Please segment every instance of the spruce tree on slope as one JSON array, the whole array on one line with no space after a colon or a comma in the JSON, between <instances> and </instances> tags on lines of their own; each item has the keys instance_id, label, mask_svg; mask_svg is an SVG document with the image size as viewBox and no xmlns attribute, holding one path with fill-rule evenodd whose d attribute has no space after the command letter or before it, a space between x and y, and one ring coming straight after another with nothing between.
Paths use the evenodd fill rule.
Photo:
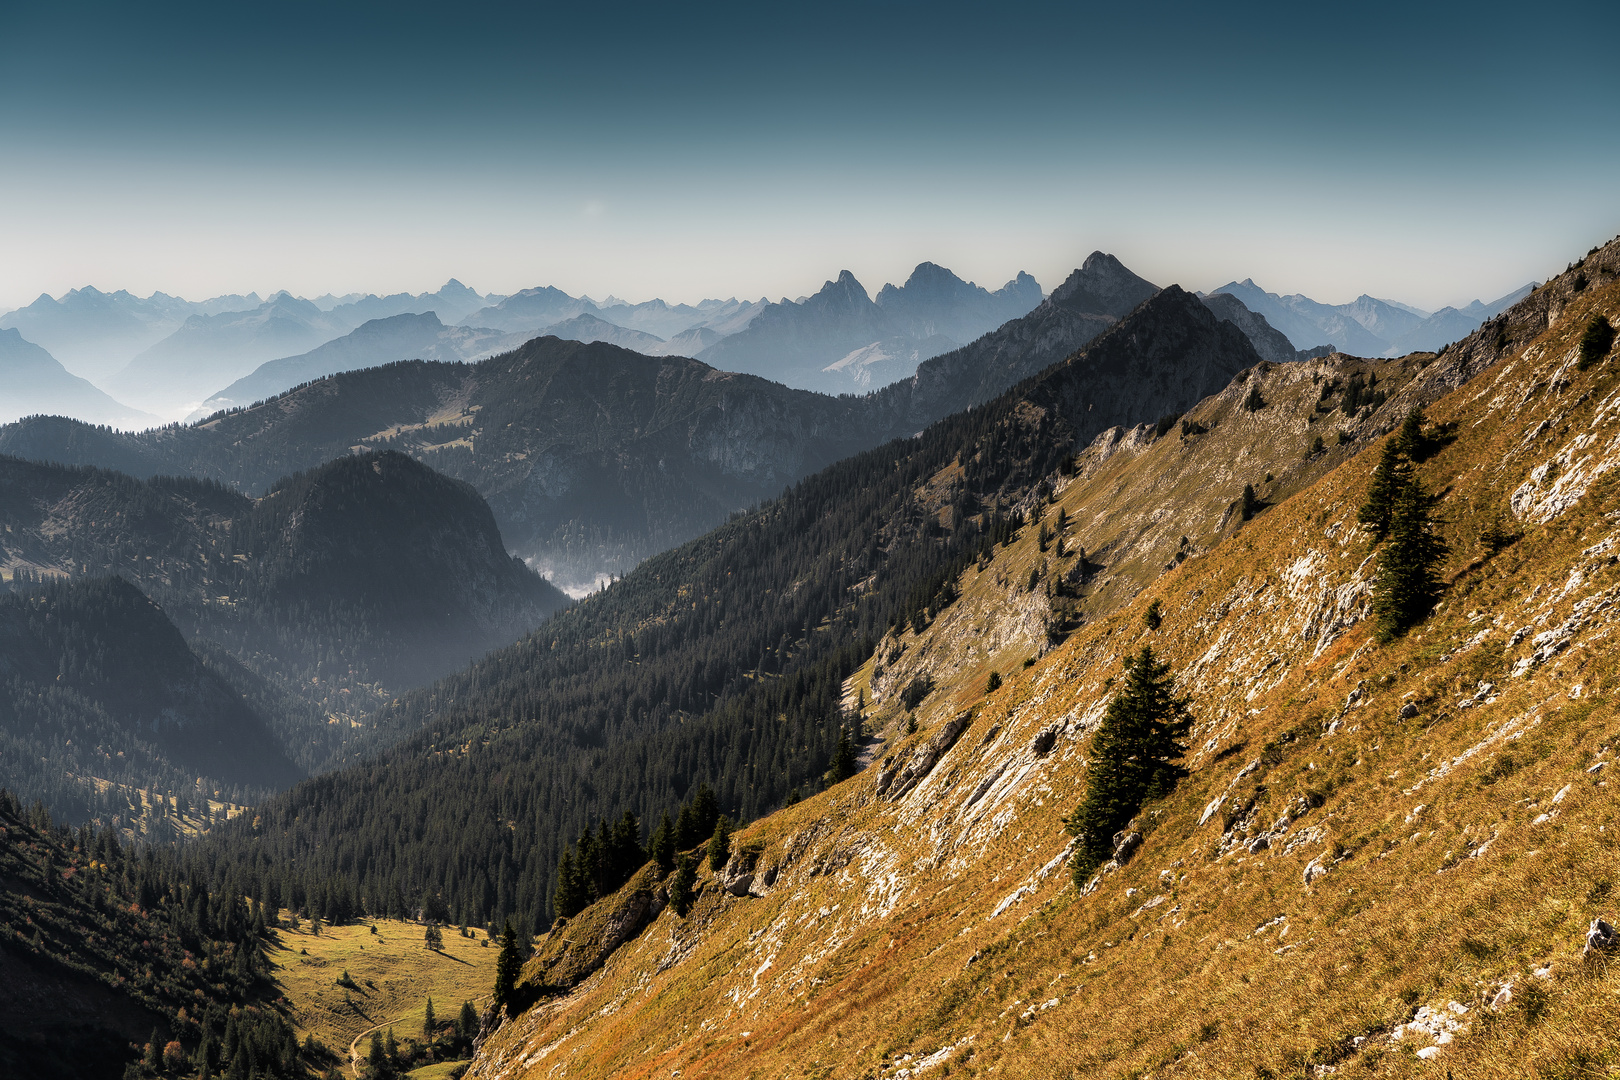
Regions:
<instances>
[{"instance_id":1,"label":"spruce tree on slope","mask_svg":"<svg viewBox=\"0 0 1620 1080\"><path fill-rule=\"evenodd\" d=\"M828 782L834 785L855 775L857 760L855 750L847 729L841 729L839 737L828 772Z\"/></svg>"},{"instance_id":2,"label":"spruce tree on slope","mask_svg":"<svg viewBox=\"0 0 1620 1080\"><path fill-rule=\"evenodd\" d=\"M675 872L669 888L670 905L682 918L686 915L695 899L693 889L696 879L696 862L689 854L682 854L678 858Z\"/></svg>"},{"instance_id":3,"label":"spruce tree on slope","mask_svg":"<svg viewBox=\"0 0 1620 1080\"><path fill-rule=\"evenodd\" d=\"M1193 723L1185 699L1176 697L1168 663L1157 660L1150 646L1144 646L1139 653L1125 660L1125 686L1108 706L1092 743L1086 795L1066 824L1078 841L1072 869L1077 884L1083 884L1093 871L1111 856L1114 835L1128 824L1146 800L1165 796L1187 772L1178 762L1187 752L1183 742Z\"/></svg>"},{"instance_id":4,"label":"spruce tree on slope","mask_svg":"<svg viewBox=\"0 0 1620 1080\"><path fill-rule=\"evenodd\" d=\"M1366 499L1358 513L1358 522L1364 530L1370 533L1375 544L1383 541L1389 531L1396 496L1411 480L1412 468L1401 449L1401 441L1398 437L1387 439L1382 448L1380 460L1374 471Z\"/></svg>"},{"instance_id":5,"label":"spruce tree on slope","mask_svg":"<svg viewBox=\"0 0 1620 1080\"><path fill-rule=\"evenodd\" d=\"M496 977L493 994L497 1008L506 1007L510 1015L513 992L520 976L523 960L518 947L516 935L511 922L506 921L501 936L501 944L496 966Z\"/></svg>"},{"instance_id":6,"label":"spruce tree on slope","mask_svg":"<svg viewBox=\"0 0 1620 1080\"><path fill-rule=\"evenodd\" d=\"M733 824L728 816L722 815L708 844L707 855L711 871L718 872L726 863L729 858L731 834L733 830Z\"/></svg>"},{"instance_id":7,"label":"spruce tree on slope","mask_svg":"<svg viewBox=\"0 0 1620 1080\"><path fill-rule=\"evenodd\" d=\"M1373 609L1378 640L1386 643L1403 634L1427 617L1440 595L1441 585L1437 571L1448 552L1448 547L1437 532L1431 514L1433 499L1413 476L1396 493L1392 505L1388 537L1380 554L1374 589Z\"/></svg>"},{"instance_id":8,"label":"spruce tree on slope","mask_svg":"<svg viewBox=\"0 0 1620 1080\"><path fill-rule=\"evenodd\" d=\"M665 810L652 837L650 845L650 855L656 863L659 876L665 875L674 869L676 852L675 827L669 813Z\"/></svg>"}]
</instances>

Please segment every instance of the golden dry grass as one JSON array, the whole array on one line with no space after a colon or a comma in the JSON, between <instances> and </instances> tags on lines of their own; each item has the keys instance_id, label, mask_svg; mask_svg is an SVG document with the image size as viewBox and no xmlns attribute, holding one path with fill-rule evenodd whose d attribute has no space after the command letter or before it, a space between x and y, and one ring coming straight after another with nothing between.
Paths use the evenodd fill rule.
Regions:
<instances>
[{"instance_id":1,"label":"golden dry grass","mask_svg":"<svg viewBox=\"0 0 1620 1080\"><path fill-rule=\"evenodd\" d=\"M1389 646L1376 645L1364 618L1331 637L1332 613L1365 604L1368 547L1353 525L1377 451L1328 473L1092 623L985 698L982 665L959 663L916 736L895 735L885 752L905 755L962 702L979 706L973 724L915 793L897 804L875 796L875 769L755 824L738 841L759 840L783 874L769 897L737 900L708 887L686 920L667 911L572 994L529 1011L495 1035L468 1076L691 1077L1309 1077L1620 1077L1620 969L1579 955L1587 922L1620 909L1620 819L1608 763L1620 758L1620 666L1605 598L1620 595L1620 472L1595 476L1620 450L1620 360L1576 373L1573 345L1592 310L1620 315L1620 286L1611 282L1572 297L1548 333L1431 408L1431 419L1456 425L1456 438L1419 470L1441 501L1452 551L1445 599L1423 628ZM1148 641L1171 662L1199 720L1187 781L1139 817L1142 848L1084 896L1059 872L1041 877L1066 840L1061 820L1084 789L1084 732L1123 656ZM1493 553L1480 537L1541 463L1541 485L1584 485L1582 498ZM1465 1007L1455 1040L1426 1061L1427 1040L1390 1036L1420 1008ZM1037 557L1031 531L996 558L1009 579ZM1566 643L1515 676L1511 672L1559 626L1576 626ZM1056 726L1065 734L1045 759L1025 751L1035 733ZM1251 849L1245 842L1289 815L1275 847ZM1140 615L1156 599L1166 618L1154 633ZM1015 641L985 661L999 665L1018 655ZM1486 1004L1505 983L1514 994L1497 1010ZM1307 884L1308 863L1328 870Z\"/></svg>"},{"instance_id":2,"label":"golden dry grass","mask_svg":"<svg viewBox=\"0 0 1620 1080\"><path fill-rule=\"evenodd\" d=\"M454 927L444 928L442 953L425 948L423 924L382 919L322 929L313 935L306 922L300 930L279 929L277 946L268 953L300 1041L311 1034L345 1062L351 1042L374 1029L392 1026L399 1040L421 1037L427 999L431 997L439 1020L454 1020L463 1002L471 999L480 1010L487 1004L494 979L494 967L498 949L481 930L464 939ZM347 988L337 982L346 970L358 989Z\"/></svg>"}]
</instances>

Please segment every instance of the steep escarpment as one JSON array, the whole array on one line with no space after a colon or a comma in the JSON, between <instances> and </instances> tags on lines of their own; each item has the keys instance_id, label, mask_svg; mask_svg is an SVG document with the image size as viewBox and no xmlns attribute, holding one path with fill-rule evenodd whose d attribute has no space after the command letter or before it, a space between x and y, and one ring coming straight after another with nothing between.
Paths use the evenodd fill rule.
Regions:
<instances>
[{"instance_id":1,"label":"steep escarpment","mask_svg":"<svg viewBox=\"0 0 1620 1080\"><path fill-rule=\"evenodd\" d=\"M700 874L698 901L684 919L667 908L570 993L541 999L485 1040L469 1076L906 1076L929 1075L1358 1076L1597 1075L1619 1063L1604 1025L1617 991L1593 919L1615 920L1614 865L1620 822L1609 794L1616 743L1617 493L1607 479L1620 445L1620 357L1582 361L1579 341L1592 316L1620 319L1620 243L1589 256L1581 289L1566 274L1424 368L1431 442L1418 467L1450 546L1439 606L1412 633L1381 644L1368 619L1380 556L1357 524L1379 446L1319 475L1029 664L1000 668L1001 686L989 690L982 668L941 680L917 700L915 733L895 733L862 774L756 823L733 841L756 860L741 896L724 886L733 873ZM1071 883L1064 818L1084 792L1090 737L1114 691L1123 658L1147 644L1168 661L1195 717L1185 781L1136 816L1100 876ZM1032 522L958 588L1039 547L1039 523Z\"/></svg>"}]
</instances>

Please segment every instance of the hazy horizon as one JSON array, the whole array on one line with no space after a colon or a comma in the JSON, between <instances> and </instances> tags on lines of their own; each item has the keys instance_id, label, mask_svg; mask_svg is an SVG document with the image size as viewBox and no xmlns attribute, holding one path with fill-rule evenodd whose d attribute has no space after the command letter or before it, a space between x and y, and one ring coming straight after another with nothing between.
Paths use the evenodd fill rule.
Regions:
<instances>
[{"instance_id":1,"label":"hazy horizon","mask_svg":"<svg viewBox=\"0 0 1620 1080\"><path fill-rule=\"evenodd\" d=\"M111 5L17 10L8 29L13 46L0 76L0 137L8 149L0 196L9 219L0 241L0 310L83 286L184 295L433 291L450 275L485 293L548 285L601 298L799 297L848 268L872 291L928 259L993 290L1023 269L1050 291L1093 248L1111 252L1148 279L1205 290L1250 276L1266 289L1340 304L1363 292L1432 309L1500 296L1620 232L1620 142L1608 104L1620 80L1602 51L1620 25L1612 6L1566 2L1525 20L1522 8L1360 5L1348 12L1253 4L1240 13L1193 5L860 6L805 9L489 9L454 21L426 5L287 5L265 12L173 4L158 12Z\"/></svg>"}]
</instances>

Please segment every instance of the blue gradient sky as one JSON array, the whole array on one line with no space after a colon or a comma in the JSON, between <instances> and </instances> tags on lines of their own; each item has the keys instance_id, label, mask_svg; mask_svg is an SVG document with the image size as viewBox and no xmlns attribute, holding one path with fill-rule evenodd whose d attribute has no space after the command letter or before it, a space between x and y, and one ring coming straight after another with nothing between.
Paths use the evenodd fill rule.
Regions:
<instances>
[{"instance_id":1,"label":"blue gradient sky","mask_svg":"<svg viewBox=\"0 0 1620 1080\"><path fill-rule=\"evenodd\" d=\"M1025 268L1050 289L1092 248L1109 249L1149 279L1207 289L1235 277L1340 303L1363 291L1432 307L1499 295L1620 232L1619 5L1611 3L1477 4L975 4L549 6L245 4L20 6L0 3L0 309L83 284L201 297L226 291L423 291L453 275L486 292L543 284L633 299L807 293L847 266L873 291L928 258L993 287Z\"/></svg>"}]
</instances>

